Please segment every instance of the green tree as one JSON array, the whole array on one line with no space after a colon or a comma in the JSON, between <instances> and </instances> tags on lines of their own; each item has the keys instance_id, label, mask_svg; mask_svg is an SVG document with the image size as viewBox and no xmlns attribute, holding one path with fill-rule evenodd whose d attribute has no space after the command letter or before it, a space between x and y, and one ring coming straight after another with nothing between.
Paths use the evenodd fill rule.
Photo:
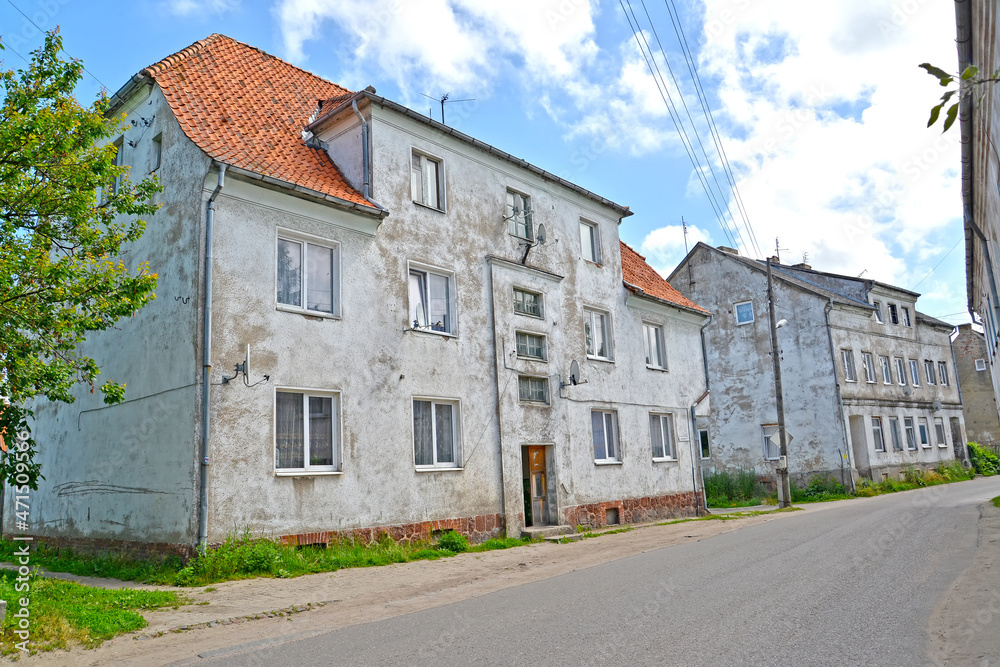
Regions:
<instances>
[{"instance_id":1,"label":"green tree","mask_svg":"<svg viewBox=\"0 0 1000 667\"><path fill-rule=\"evenodd\" d=\"M132 315L153 297L157 278L143 262L130 267L122 260L123 246L140 238L145 226L139 216L153 215L157 207L150 198L161 188L155 177L134 184L128 180L128 167L118 165L117 149L110 140L124 133L124 116L110 117L110 100L102 93L90 107L81 106L72 94L84 71L80 61L60 59L61 37L53 30L23 71L0 70L3 99L0 109L0 411L0 431L10 446L14 434L29 431L30 402L37 397L72 403L74 384L86 383L94 393L100 371L97 362L77 351L88 332L109 329L121 318ZM37 444L29 437L26 450L0 457L0 478L36 489L41 467L34 461ZM108 380L99 387L107 404L121 402L125 386Z\"/></svg>"},{"instance_id":2,"label":"green tree","mask_svg":"<svg viewBox=\"0 0 1000 667\"><path fill-rule=\"evenodd\" d=\"M932 76L936 78L941 86L947 88L939 103L931 109L927 127L931 127L939 120L942 110L950 103L945 113L942 132L948 131L957 118L961 98L971 96L977 88L1000 80L1000 69L989 77L980 77L978 67L969 65L961 74L952 74L927 62L918 66L923 68ZM951 102L957 94L958 98Z\"/></svg>"}]
</instances>

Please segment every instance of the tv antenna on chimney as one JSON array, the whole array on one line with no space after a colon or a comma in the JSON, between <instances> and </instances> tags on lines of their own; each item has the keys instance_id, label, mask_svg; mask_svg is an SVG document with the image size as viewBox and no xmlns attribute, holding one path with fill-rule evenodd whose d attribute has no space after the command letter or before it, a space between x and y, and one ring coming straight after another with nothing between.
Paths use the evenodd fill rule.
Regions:
<instances>
[{"instance_id":1,"label":"tv antenna on chimney","mask_svg":"<svg viewBox=\"0 0 1000 667\"><path fill-rule=\"evenodd\" d=\"M445 103L453 103L475 101L475 98L455 99L450 99L450 92L445 92L439 99L423 93L420 94L430 99L438 101L441 106L441 123L445 124Z\"/></svg>"}]
</instances>

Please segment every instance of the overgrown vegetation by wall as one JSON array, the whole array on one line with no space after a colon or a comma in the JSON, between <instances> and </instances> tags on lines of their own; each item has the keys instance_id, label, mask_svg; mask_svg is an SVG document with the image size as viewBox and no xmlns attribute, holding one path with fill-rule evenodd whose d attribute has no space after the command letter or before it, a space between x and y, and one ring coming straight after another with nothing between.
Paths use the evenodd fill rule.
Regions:
<instances>
[{"instance_id":1,"label":"overgrown vegetation by wall","mask_svg":"<svg viewBox=\"0 0 1000 667\"><path fill-rule=\"evenodd\" d=\"M755 470L742 467L735 471L722 470L705 476L704 483L707 502L710 507L724 508L748 506L763 504L768 495L766 487L761 482Z\"/></svg>"},{"instance_id":2,"label":"overgrown vegetation by wall","mask_svg":"<svg viewBox=\"0 0 1000 667\"><path fill-rule=\"evenodd\" d=\"M973 442L968 442L968 448L970 460L977 474L988 476L1000 474L1000 458L992 451L983 447L977 443Z\"/></svg>"}]
</instances>

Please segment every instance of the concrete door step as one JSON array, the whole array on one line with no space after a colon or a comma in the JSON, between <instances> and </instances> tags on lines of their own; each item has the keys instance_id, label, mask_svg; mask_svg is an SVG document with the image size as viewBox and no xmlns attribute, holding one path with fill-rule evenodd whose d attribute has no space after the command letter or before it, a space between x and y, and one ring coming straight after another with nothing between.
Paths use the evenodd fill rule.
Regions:
<instances>
[{"instance_id":1,"label":"concrete door step","mask_svg":"<svg viewBox=\"0 0 1000 667\"><path fill-rule=\"evenodd\" d=\"M572 541L582 540L585 534L573 532L575 533L557 535L545 537L544 540L548 542L554 542L558 543Z\"/></svg>"},{"instance_id":2,"label":"concrete door step","mask_svg":"<svg viewBox=\"0 0 1000 667\"><path fill-rule=\"evenodd\" d=\"M568 525L559 525L555 526L536 526L523 528L521 534L522 538L529 538L533 540L541 539L558 536L565 536L569 534L576 534L574 528Z\"/></svg>"}]
</instances>

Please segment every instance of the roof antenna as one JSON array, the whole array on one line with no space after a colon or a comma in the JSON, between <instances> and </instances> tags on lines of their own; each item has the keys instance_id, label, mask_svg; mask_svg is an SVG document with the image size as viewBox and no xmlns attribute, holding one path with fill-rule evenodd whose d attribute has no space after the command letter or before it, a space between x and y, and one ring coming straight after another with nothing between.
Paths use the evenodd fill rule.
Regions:
<instances>
[{"instance_id":1,"label":"roof antenna","mask_svg":"<svg viewBox=\"0 0 1000 667\"><path fill-rule=\"evenodd\" d=\"M683 231L685 247L685 255L689 254L688 241L688 229L685 221L683 215L681 220Z\"/></svg>"},{"instance_id":2,"label":"roof antenna","mask_svg":"<svg viewBox=\"0 0 1000 667\"><path fill-rule=\"evenodd\" d=\"M775 257L780 265L780 250L789 250L786 248L780 248L780 241L779 237L775 237Z\"/></svg>"},{"instance_id":3,"label":"roof antenna","mask_svg":"<svg viewBox=\"0 0 1000 667\"><path fill-rule=\"evenodd\" d=\"M450 92L446 92L438 99L424 93L420 94L430 99L438 101L441 106L441 123L445 124L445 104L448 103L475 101L475 98L456 99L450 99Z\"/></svg>"}]
</instances>

